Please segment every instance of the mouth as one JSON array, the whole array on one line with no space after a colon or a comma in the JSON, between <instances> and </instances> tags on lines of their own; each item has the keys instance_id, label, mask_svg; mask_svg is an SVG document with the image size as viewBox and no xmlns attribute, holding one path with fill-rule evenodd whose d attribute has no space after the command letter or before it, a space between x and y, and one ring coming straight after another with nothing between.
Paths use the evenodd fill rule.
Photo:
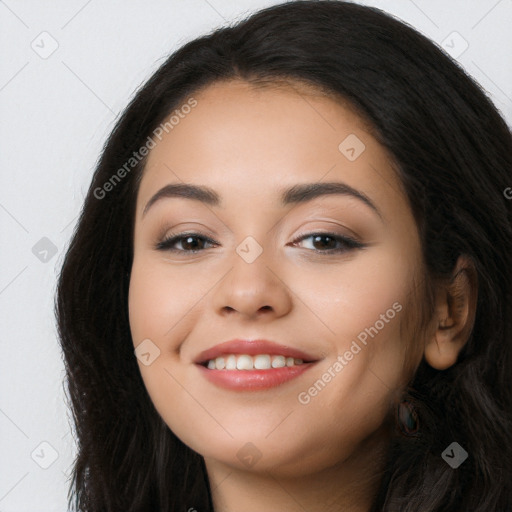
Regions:
<instances>
[{"instance_id":1,"label":"mouth","mask_svg":"<svg viewBox=\"0 0 512 512\"><path fill-rule=\"evenodd\" d=\"M258 390L275 387L300 376L317 363L319 359L297 349L264 340L233 340L218 345L200 354L196 359L195 363L201 373L208 381L221 388L244 391L253 390Z\"/></svg>"},{"instance_id":2,"label":"mouth","mask_svg":"<svg viewBox=\"0 0 512 512\"><path fill-rule=\"evenodd\" d=\"M213 359L210 359L199 364L211 370L225 370L229 371L233 370L238 371L263 370L268 370L278 368L288 368L305 364L311 363L316 361L305 361L301 358L286 357L282 355L258 354L254 356L247 354L231 354L222 355Z\"/></svg>"}]
</instances>

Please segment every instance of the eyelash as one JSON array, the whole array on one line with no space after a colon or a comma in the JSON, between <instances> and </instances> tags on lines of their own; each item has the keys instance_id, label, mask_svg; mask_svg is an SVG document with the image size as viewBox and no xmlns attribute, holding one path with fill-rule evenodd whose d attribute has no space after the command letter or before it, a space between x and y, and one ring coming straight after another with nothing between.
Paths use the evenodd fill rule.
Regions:
<instances>
[{"instance_id":1,"label":"eyelash","mask_svg":"<svg viewBox=\"0 0 512 512\"><path fill-rule=\"evenodd\" d=\"M300 234L296 240L292 243L300 242L308 238L317 236L328 237L344 244L345 248L329 249L323 251L315 249L312 251L317 254L325 254L329 255L345 253L355 249L362 248L366 246L353 238L329 232L313 232L306 234ZM162 251L168 251L176 253L184 253L195 254L207 249L193 250L181 250L171 247L177 242L190 237L197 238L214 245L217 243L210 238L199 233L194 232L177 234L171 233L163 240L156 244L155 249Z\"/></svg>"}]
</instances>

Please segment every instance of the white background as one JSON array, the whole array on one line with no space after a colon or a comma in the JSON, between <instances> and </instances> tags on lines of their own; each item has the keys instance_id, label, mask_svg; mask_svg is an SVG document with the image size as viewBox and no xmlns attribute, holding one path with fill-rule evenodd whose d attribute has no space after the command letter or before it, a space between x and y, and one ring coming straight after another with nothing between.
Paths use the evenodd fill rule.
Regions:
<instances>
[{"instance_id":1,"label":"white background","mask_svg":"<svg viewBox=\"0 0 512 512\"><path fill-rule=\"evenodd\" d=\"M67 477L75 452L64 398L63 383L64 369L56 333L53 305L57 274L102 146L118 115L136 90L170 53L189 40L277 1L247 0L240 1L216 0L128 0L72 0L47 2L8 0L0 3L1 68L0 73L0 161L1 165L0 218L2 249L0 256L0 344L0 512L65 511L67 503ZM457 59L483 86L512 126L512 0L375 0L358 2L381 8L398 16L441 45L449 35L455 51L463 50L464 40L470 45ZM55 245L56 253L44 263L31 250L45 236ZM34 461L50 463L53 449L57 458L46 470ZM59 47L49 56L39 54L52 49L52 44Z\"/></svg>"}]
</instances>

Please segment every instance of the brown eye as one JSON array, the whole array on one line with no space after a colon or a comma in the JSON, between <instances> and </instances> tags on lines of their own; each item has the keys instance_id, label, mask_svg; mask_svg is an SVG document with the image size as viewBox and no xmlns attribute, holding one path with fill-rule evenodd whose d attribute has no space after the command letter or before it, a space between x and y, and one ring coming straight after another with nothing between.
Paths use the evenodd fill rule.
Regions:
<instances>
[{"instance_id":1,"label":"brown eye","mask_svg":"<svg viewBox=\"0 0 512 512\"><path fill-rule=\"evenodd\" d=\"M169 235L155 246L157 250L176 252L195 253L205 249L205 243L216 244L213 240L198 233L183 233L178 235L172 234ZM176 248L176 244L181 244L181 248Z\"/></svg>"},{"instance_id":2,"label":"brown eye","mask_svg":"<svg viewBox=\"0 0 512 512\"><path fill-rule=\"evenodd\" d=\"M333 233L312 233L310 234L302 235L293 243L295 244L304 240L312 239L313 250L318 253L324 253L329 254L346 252L356 248L361 248L365 245L352 238Z\"/></svg>"}]
</instances>

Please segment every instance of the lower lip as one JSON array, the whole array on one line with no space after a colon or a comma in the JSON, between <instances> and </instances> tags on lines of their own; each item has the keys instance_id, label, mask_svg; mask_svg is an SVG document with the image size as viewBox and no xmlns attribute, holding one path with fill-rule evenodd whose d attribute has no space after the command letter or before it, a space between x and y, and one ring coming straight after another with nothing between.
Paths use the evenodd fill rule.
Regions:
<instances>
[{"instance_id":1,"label":"lower lip","mask_svg":"<svg viewBox=\"0 0 512 512\"><path fill-rule=\"evenodd\" d=\"M201 365L197 365L201 373L213 384L226 389L246 391L251 390L261 390L275 387L300 376L315 364L314 362L289 367L275 368L264 370L223 370L209 369Z\"/></svg>"}]
</instances>

